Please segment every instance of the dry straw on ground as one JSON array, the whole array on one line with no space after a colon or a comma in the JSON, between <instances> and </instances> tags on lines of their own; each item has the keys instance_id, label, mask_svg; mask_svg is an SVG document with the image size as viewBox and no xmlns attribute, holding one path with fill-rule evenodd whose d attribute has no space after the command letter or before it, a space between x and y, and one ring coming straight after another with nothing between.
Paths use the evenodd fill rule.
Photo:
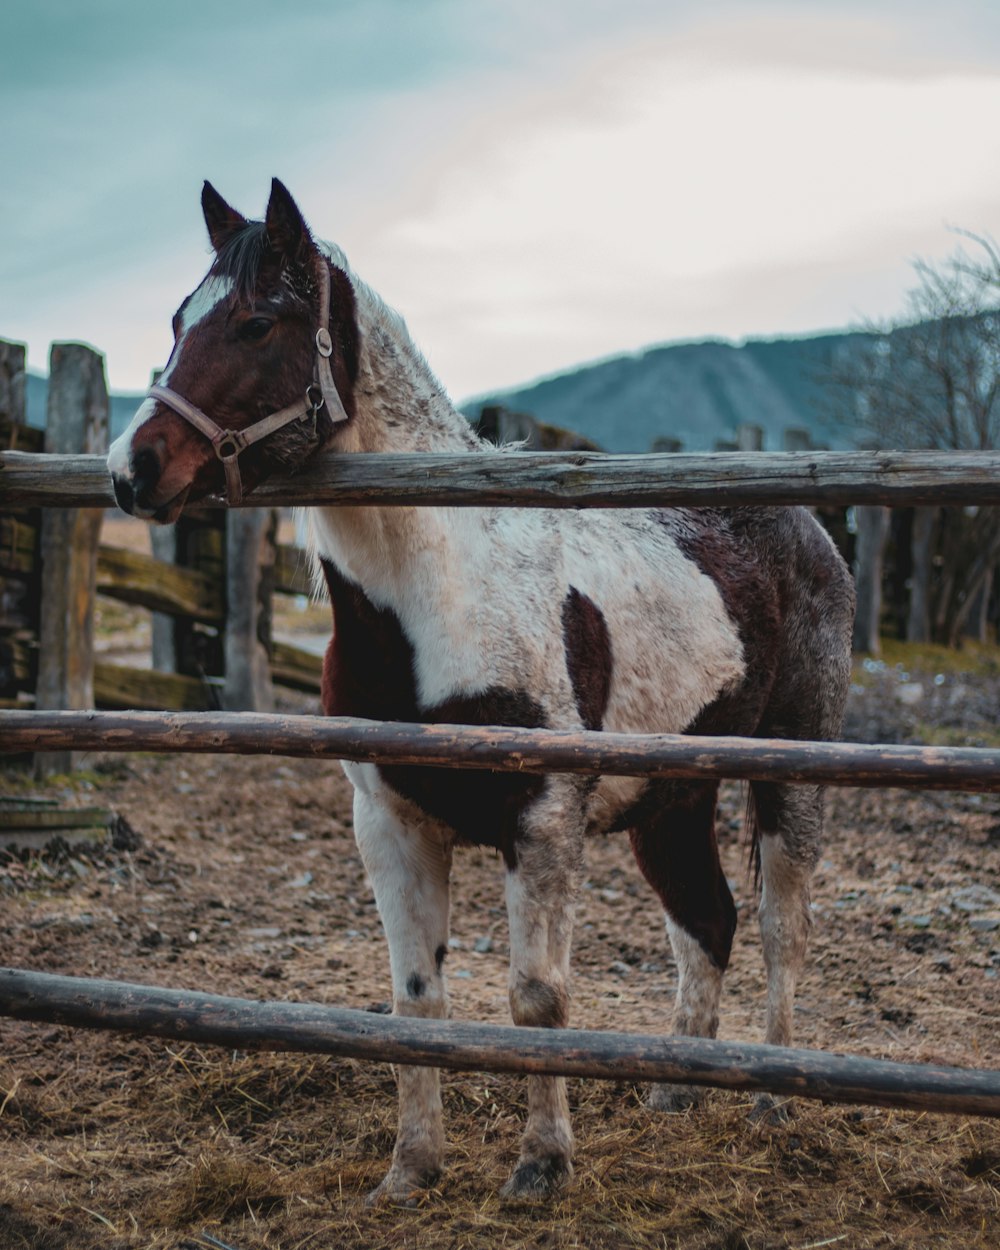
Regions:
<instances>
[{"instance_id":1,"label":"dry straw on ground","mask_svg":"<svg viewBox=\"0 0 1000 1250\"><path fill-rule=\"evenodd\" d=\"M747 1097L712 1092L703 1108L677 1116L652 1116L632 1085L571 1082L578 1169L571 1188L547 1204L503 1204L496 1195L516 1155L524 1095L520 1080L475 1074L444 1077L450 1160L438 1186L408 1206L366 1210L362 1201L387 1166L394 1136L394 1086L389 1068L306 1056L263 1056L0 1021L0 1247L4 1250L259 1250L323 1250L637 1247L648 1250L818 1250L822 1247L955 1247L994 1250L1000 1242L1000 1126L996 1122L799 1102L789 1123L770 1127L749 1123ZM62 802L107 805L122 813L142 841L0 865L4 963L43 970L240 994L380 1008L389 996L386 956L371 895L352 844L348 787L335 766L302 761L147 757L88 761L89 771L48 787ZM897 1059L1000 1067L1000 936L989 901L1000 882L1000 797L841 791L831 796L828 847L816 876L814 941L795 1016L800 1044ZM653 1032L665 1026L674 979L659 915L619 839L591 846L576 943L573 1023ZM506 937L500 864L474 851L457 857L450 974L455 1015L497 1021L506 1019ZM919 737L917 721L976 739L995 715L1000 678L906 671L929 690L922 705L896 703L900 672L860 671L851 716L857 737ZM761 1037L763 978L740 825L740 794L725 791L720 824L724 861L740 906L740 927L723 1005L721 1036L756 1040ZM29 788L24 774L5 772L0 787Z\"/></svg>"}]
</instances>

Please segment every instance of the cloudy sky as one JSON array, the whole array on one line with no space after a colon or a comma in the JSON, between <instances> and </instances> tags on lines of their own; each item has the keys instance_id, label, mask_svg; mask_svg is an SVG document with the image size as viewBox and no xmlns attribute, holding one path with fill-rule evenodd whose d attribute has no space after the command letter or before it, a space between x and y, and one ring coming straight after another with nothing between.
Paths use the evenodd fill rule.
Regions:
<instances>
[{"instance_id":1,"label":"cloudy sky","mask_svg":"<svg viewBox=\"0 0 1000 1250\"><path fill-rule=\"evenodd\" d=\"M141 389L169 353L171 313L209 263L197 196L205 177L247 215L261 215L272 174L287 182L317 235L340 242L355 269L399 309L452 396L462 398L658 341L766 336L835 328L900 311L915 257L943 257L955 248L955 225L1000 237L1000 5L994 0L727 0L175 0L157 7L128 0L33 0L5 7L0 28L0 336L28 342L30 367L44 371L49 341L81 338L105 351L113 389Z\"/></svg>"}]
</instances>

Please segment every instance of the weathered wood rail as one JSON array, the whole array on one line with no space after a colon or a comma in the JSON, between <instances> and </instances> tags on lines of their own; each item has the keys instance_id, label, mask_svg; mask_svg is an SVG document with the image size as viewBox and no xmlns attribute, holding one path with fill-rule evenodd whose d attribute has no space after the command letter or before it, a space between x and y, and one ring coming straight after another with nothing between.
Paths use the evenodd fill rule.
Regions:
<instances>
[{"instance_id":1,"label":"weathered wood rail","mask_svg":"<svg viewBox=\"0 0 1000 1250\"><path fill-rule=\"evenodd\" d=\"M60 712L0 711L0 747L26 751L65 749L132 752L143 751L237 754L267 754L483 770L655 776L665 778L705 777L816 783L862 787L892 786L971 791L1000 790L1000 751L985 749L879 745L659 734L633 734L371 721L351 718L245 713Z\"/></svg>"},{"instance_id":2,"label":"weathered wood rail","mask_svg":"<svg viewBox=\"0 0 1000 1250\"><path fill-rule=\"evenodd\" d=\"M1000 452L811 452L607 455L583 452L547 452L320 456L293 477L274 478L258 487L240 506L259 507L314 505L405 505L561 507L708 506L747 504L872 504L887 505L950 504L1000 505ZM103 457L0 452L0 501L20 506L107 507L116 502ZM200 506L226 506L220 501L203 501Z\"/></svg>"},{"instance_id":3,"label":"weathered wood rail","mask_svg":"<svg viewBox=\"0 0 1000 1250\"><path fill-rule=\"evenodd\" d=\"M74 978L0 968L0 1016L162 1037L245 1050L317 1053L374 1061L478 1071L544 1074L612 1080L661 1081L806 1097L834 1103L854 1103L1000 1118L1000 1072L894 1062L815 1051L701 1039L576 1030L556 1030L398 1017L308 1003L264 1002L87 978Z\"/></svg>"}]
</instances>

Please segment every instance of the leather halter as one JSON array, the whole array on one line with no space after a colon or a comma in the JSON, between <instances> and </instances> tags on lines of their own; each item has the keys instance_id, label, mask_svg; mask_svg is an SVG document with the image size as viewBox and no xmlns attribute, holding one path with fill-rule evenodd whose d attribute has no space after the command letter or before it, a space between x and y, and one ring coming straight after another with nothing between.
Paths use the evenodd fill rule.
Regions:
<instances>
[{"instance_id":1,"label":"leather halter","mask_svg":"<svg viewBox=\"0 0 1000 1250\"><path fill-rule=\"evenodd\" d=\"M184 397L167 387L155 383L148 391L149 397L166 405L208 438L225 471L227 504L234 505L242 501L243 491L238 459L242 451L292 422L312 417L314 432L317 413L324 405L332 422L337 425L349 419L335 385L330 362L334 345L329 330L331 285L329 267L322 254L319 258L319 327L315 333L316 367L314 380L307 389L304 398L254 422L240 430L225 430Z\"/></svg>"}]
</instances>

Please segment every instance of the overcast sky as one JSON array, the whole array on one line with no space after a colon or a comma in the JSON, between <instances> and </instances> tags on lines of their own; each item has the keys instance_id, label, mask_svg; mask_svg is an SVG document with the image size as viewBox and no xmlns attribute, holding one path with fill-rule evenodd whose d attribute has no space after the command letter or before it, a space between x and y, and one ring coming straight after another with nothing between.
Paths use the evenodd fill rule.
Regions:
<instances>
[{"instance_id":1,"label":"overcast sky","mask_svg":"<svg viewBox=\"0 0 1000 1250\"><path fill-rule=\"evenodd\" d=\"M901 311L914 257L944 257L956 246L950 225L1000 237L1000 8L996 0L789 0L785 3L606 0L181 0L156 6L124 0L35 0L5 6L0 27L0 336L28 342L30 367L43 371L52 339L83 339L105 351L113 389L142 389L169 353L171 313L208 267L198 196L205 177L247 215L261 216L272 174L285 180L317 235L340 242L355 269L397 307L451 394L458 399L554 372L590 359L669 340L777 335L840 327Z\"/></svg>"}]
</instances>

